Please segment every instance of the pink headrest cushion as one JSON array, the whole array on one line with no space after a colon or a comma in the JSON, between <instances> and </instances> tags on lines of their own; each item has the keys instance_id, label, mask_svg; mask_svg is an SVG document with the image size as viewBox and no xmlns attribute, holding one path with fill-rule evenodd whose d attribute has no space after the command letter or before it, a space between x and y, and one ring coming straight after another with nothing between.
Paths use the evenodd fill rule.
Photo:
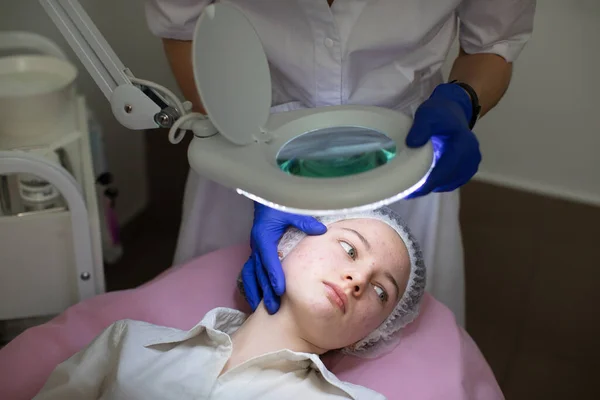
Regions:
<instances>
[{"instance_id":1,"label":"pink headrest cushion","mask_svg":"<svg viewBox=\"0 0 600 400\"><path fill-rule=\"evenodd\" d=\"M183 266L170 269L152 281L136 289L104 294L75 305L48 323L28 330L0 350L0 399L30 399L40 390L49 375L56 366L84 347L107 326L120 319L134 319L184 329L192 328L212 307L223 306L249 311L236 289L236 277L250 252L246 245L220 250L201 257ZM492 372L471 338L457 325L451 312L427 294L419 318L405 329L401 343L393 352L375 360L364 360L342 356L326 357L325 362L340 379L371 388L387 396L389 400L402 399L482 399L491 400L503 398Z\"/></svg>"}]
</instances>

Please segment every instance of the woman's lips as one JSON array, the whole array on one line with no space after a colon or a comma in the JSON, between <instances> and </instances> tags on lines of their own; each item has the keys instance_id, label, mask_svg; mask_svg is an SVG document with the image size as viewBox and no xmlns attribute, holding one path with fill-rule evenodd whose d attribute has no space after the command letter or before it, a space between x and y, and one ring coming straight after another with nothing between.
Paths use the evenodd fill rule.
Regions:
<instances>
[{"instance_id":1,"label":"woman's lips","mask_svg":"<svg viewBox=\"0 0 600 400\"><path fill-rule=\"evenodd\" d=\"M346 310L346 306L348 302L346 295L340 287L334 284L328 282L324 282L325 288L326 286L327 297L345 314Z\"/></svg>"}]
</instances>

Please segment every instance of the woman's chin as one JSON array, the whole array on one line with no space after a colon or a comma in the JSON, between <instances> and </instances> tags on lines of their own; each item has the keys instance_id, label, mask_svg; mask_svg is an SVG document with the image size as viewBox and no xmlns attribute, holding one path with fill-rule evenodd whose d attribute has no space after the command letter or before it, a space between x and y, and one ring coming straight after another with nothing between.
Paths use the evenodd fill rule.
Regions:
<instances>
[{"instance_id":1,"label":"woman's chin","mask_svg":"<svg viewBox=\"0 0 600 400\"><path fill-rule=\"evenodd\" d=\"M333 304L327 299L320 302L311 304L309 311L310 317L316 320L323 320L327 325L332 324L336 324L337 327L344 318L344 313L338 306Z\"/></svg>"},{"instance_id":2,"label":"woman's chin","mask_svg":"<svg viewBox=\"0 0 600 400\"><path fill-rule=\"evenodd\" d=\"M346 316L342 311L339 306L335 304L322 293L308 293L304 292L298 296L288 296L288 301L286 305L292 309L294 314L305 322L313 322L320 325L334 325L338 326L342 320Z\"/></svg>"}]
</instances>

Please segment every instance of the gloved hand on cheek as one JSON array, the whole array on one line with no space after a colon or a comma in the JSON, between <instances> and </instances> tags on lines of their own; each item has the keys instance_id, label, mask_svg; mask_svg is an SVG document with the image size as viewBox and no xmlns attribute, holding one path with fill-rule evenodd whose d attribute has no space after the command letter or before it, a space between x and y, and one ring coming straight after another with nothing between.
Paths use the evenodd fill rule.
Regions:
<instances>
[{"instance_id":1,"label":"gloved hand on cheek","mask_svg":"<svg viewBox=\"0 0 600 400\"><path fill-rule=\"evenodd\" d=\"M255 202L254 207L254 221L251 233L251 245L252 253L242 270L242 280L247 300L254 311L263 299L268 312L272 314L278 311L280 304L280 297L285 291L285 278L277 249L279 240L291 225L309 235L319 235L327 232L327 227L312 217L290 214L276 210Z\"/></svg>"},{"instance_id":2,"label":"gloved hand on cheek","mask_svg":"<svg viewBox=\"0 0 600 400\"><path fill-rule=\"evenodd\" d=\"M431 139L434 150L435 165L426 182L408 197L413 198L435 192L442 192L453 191L468 182L476 173L482 157L479 148L478 140L469 127L473 112L473 108L470 96L462 87L454 83L446 83L438 86L427 100L417 109L413 125L406 139L407 146L412 148L424 146Z\"/></svg>"}]
</instances>

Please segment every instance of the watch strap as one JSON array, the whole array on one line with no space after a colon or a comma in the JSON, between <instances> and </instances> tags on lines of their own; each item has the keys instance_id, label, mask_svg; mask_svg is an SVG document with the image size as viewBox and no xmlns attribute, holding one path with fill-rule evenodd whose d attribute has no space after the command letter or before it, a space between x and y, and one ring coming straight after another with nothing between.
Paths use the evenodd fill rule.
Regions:
<instances>
[{"instance_id":1,"label":"watch strap","mask_svg":"<svg viewBox=\"0 0 600 400\"><path fill-rule=\"evenodd\" d=\"M469 95L471 99L472 109L472 115L471 120L469 123L469 127L472 131L476 123L481 111L481 107L480 105L478 96L476 92L470 85L463 82L459 82L458 80L454 80L450 82L456 84L465 90Z\"/></svg>"}]
</instances>

